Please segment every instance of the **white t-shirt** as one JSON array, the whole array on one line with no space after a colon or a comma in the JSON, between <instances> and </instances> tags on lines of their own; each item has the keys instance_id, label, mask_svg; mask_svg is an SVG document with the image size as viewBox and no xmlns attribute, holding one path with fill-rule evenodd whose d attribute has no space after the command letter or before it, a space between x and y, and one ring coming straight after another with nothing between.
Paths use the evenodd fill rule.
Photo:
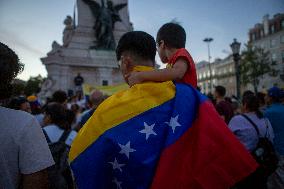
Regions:
<instances>
[{"instance_id":1,"label":"white t-shirt","mask_svg":"<svg viewBox=\"0 0 284 189\"><path fill-rule=\"evenodd\" d=\"M41 127L36 119L32 115L22 111L14 110L2 107L0 107L0 176L0 188L15 189L19 188L19 183L21 179L22 174L31 174L42 170L53 165L54 162Z\"/></svg>"},{"instance_id":2,"label":"white t-shirt","mask_svg":"<svg viewBox=\"0 0 284 189\"><path fill-rule=\"evenodd\" d=\"M245 118L241 115L235 115L231 120L228 125L231 130L240 141L246 148L248 150L251 152L256 148L258 141L258 136L256 131L252 124ZM262 137L266 136L272 143L274 138L274 133L271 125L268 119L266 118L258 118L256 114L254 113L244 113L256 124L261 136Z\"/></svg>"},{"instance_id":3,"label":"white t-shirt","mask_svg":"<svg viewBox=\"0 0 284 189\"><path fill-rule=\"evenodd\" d=\"M47 135L52 143L57 142L58 142L60 138L64 132L65 131L56 125L54 124L50 124L52 125L48 125L43 128L45 131ZM65 142L67 145L71 146L71 145L77 134L77 132L72 130L69 134Z\"/></svg>"}]
</instances>

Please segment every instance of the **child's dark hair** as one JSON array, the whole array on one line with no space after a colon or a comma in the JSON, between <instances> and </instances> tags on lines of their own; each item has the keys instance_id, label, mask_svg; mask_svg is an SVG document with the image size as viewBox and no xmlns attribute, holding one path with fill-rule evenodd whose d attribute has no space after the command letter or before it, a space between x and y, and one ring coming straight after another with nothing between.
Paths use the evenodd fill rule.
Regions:
<instances>
[{"instance_id":1,"label":"child's dark hair","mask_svg":"<svg viewBox=\"0 0 284 189\"><path fill-rule=\"evenodd\" d=\"M263 115L259 109L259 101L257 97L253 94L247 94L243 96L242 100L242 104L244 105L246 104L247 109L250 111L255 112L258 118L263 118Z\"/></svg>"},{"instance_id":2,"label":"child's dark hair","mask_svg":"<svg viewBox=\"0 0 284 189\"><path fill-rule=\"evenodd\" d=\"M134 55L139 57L144 60L150 60L154 62L155 62L156 49L156 45L155 41L153 37L147 33L142 31L131 31L133 32L128 32L123 35L120 39L117 46L116 51L117 60L120 60L121 57L123 52L129 52Z\"/></svg>"},{"instance_id":3,"label":"child's dark hair","mask_svg":"<svg viewBox=\"0 0 284 189\"><path fill-rule=\"evenodd\" d=\"M181 48L185 48L186 38L186 33L183 27L180 25L176 23L174 23L170 22L172 23L167 23L162 26L159 30L157 34L156 41L159 45L162 39L164 41L165 45L171 48L177 48L177 49Z\"/></svg>"}]
</instances>

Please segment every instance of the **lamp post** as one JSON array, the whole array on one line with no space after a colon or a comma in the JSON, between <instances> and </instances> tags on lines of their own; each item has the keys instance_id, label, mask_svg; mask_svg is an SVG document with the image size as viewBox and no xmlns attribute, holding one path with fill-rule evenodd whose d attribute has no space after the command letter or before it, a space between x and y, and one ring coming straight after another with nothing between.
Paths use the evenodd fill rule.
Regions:
<instances>
[{"instance_id":1,"label":"lamp post","mask_svg":"<svg viewBox=\"0 0 284 189\"><path fill-rule=\"evenodd\" d=\"M238 99L240 99L240 69L239 65L240 55L240 49L241 43L237 42L237 41L235 38L233 42L230 46L232 50L233 54L233 57L235 65L236 84L237 96Z\"/></svg>"},{"instance_id":2,"label":"lamp post","mask_svg":"<svg viewBox=\"0 0 284 189\"><path fill-rule=\"evenodd\" d=\"M213 40L213 38L205 38L203 41L207 43L208 51L208 57L209 67L209 71L210 77L209 75L210 83L210 94L212 91L212 75L211 62L210 47L210 42L214 41Z\"/></svg>"}]
</instances>

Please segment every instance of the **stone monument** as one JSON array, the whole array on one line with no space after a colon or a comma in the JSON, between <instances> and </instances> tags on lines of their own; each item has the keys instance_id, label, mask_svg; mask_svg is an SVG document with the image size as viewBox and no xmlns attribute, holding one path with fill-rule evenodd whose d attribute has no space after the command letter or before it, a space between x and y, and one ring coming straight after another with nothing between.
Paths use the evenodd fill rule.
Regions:
<instances>
[{"instance_id":1,"label":"stone monument","mask_svg":"<svg viewBox=\"0 0 284 189\"><path fill-rule=\"evenodd\" d=\"M48 73L48 89L52 92L59 89L67 91L73 90L75 93L77 87L73 80L77 77L80 72L80 77L84 78L84 83L92 85L114 85L124 82L119 70L117 63L114 49L118 41L123 34L129 31L133 30L129 17L128 6L128 0L77 0L77 18L73 18L68 15L64 21L65 27L63 33L63 44L61 45L55 41L52 44L52 50L48 52L46 57L40 59L44 65L45 65ZM78 22L75 24L74 19Z\"/></svg>"}]
</instances>

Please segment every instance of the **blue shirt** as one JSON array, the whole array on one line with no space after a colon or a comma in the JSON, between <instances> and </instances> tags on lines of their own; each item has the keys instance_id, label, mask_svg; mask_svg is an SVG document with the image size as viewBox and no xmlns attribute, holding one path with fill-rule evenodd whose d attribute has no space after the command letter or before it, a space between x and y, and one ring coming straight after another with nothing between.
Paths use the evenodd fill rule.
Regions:
<instances>
[{"instance_id":1,"label":"blue shirt","mask_svg":"<svg viewBox=\"0 0 284 189\"><path fill-rule=\"evenodd\" d=\"M284 155L284 105L283 105L279 103L275 103L268 107L265 112L265 116L269 119L273 128L275 136L274 141L274 145L275 149L280 155Z\"/></svg>"}]
</instances>

